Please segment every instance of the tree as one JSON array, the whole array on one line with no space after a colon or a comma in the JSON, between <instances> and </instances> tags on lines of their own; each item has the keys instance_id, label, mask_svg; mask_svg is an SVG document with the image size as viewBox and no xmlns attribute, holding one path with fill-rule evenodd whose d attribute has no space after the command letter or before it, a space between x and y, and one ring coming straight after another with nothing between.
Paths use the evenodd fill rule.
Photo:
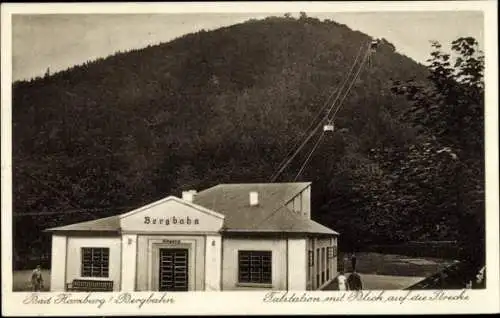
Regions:
<instances>
[{"instance_id":1,"label":"tree","mask_svg":"<svg viewBox=\"0 0 500 318\"><path fill-rule=\"evenodd\" d=\"M457 235L460 245L460 259L469 265L471 277L485 262L484 227L485 223L484 194L484 85L483 77L484 69L484 55L478 48L478 42L470 37L463 37L451 42L452 52L457 56L452 66L451 54L443 53L441 43L432 42L433 51L429 60L430 80L432 85L423 85L412 80L402 83L396 82L392 92L403 95L414 104L404 115L404 119L419 128L422 134L433 140L439 147L439 153L448 153L455 163L451 166L444 166L448 174L452 173L450 186L445 187L436 202L445 208L443 217L447 220L449 226L456 226ZM443 177L444 171L437 175Z\"/></svg>"}]
</instances>

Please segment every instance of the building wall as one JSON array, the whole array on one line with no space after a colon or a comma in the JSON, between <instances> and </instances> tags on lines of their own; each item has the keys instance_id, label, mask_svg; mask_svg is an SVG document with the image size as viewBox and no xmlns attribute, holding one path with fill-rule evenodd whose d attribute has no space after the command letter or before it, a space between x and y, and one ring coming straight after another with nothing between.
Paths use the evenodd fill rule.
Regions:
<instances>
[{"instance_id":1,"label":"building wall","mask_svg":"<svg viewBox=\"0 0 500 318\"><path fill-rule=\"evenodd\" d=\"M200 291L204 290L205 276L205 236L180 236L172 234L170 235L137 235L136 291L153 291L158 289L156 285L158 280L157 273L158 260L157 255L159 248L186 248L190 251L188 252L189 280L189 290L196 291Z\"/></svg>"},{"instance_id":2,"label":"building wall","mask_svg":"<svg viewBox=\"0 0 500 318\"><path fill-rule=\"evenodd\" d=\"M337 276L339 272L338 267L338 237L332 237L331 239L331 243L334 248L334 256L330 264L331 272L333 273L333 277L335 277Z\"/></svg>"},{"instance_id":3,"label":"building wall","mask_svg":"<svg viewBox=\"0 0 500 318\"><path fill-rule=\"evenodd\" d=\"M266 288L274 290L286 290L288 282L287 277L287 239L236 238L223 238L222 261L222 290L252 290ZM272 286L267 287L259 286L254 286L246 284L238 284L238 250L258 250L256 251L268 250L272 252Z\"/></svg>"},{"instance_id":4,"label":"building wall","mask_svg":"<svg viewBox=\"0 0 500 318\"><path fill-rule=\"evenodd\" d=\"M121 291L135 291L136 274L137 264L137 235L133 234L123 234L122 237L122 264L125 264L122 269L121 287Z\"/></svg>"},{"instance_id":5,"label":"building wall","mask_svg":"<svg viewBox=\"0 0 500 318\"><path fill-rule=\"evenodd\" d=\"M288 260L287 264L288 280L288 290L302 291L306 289L307 285L307 243L306 239L302 238L288 238Z\"/></svg>"},{"instance_id":6,"label":"building wall","mask_svg":"<svg viewBox=\"0 0 500 318\"><path fill-rule=\"evenodd\" d=\"M338 275L337 266L337 259L336 255L337 251L337 237L310 237L307 241L307 256L308 260L307 277L307 290L316 290L322 288L334 279ZM328 258L328 247L333 247L333 251L334 253L332 258ZM311 255L313 259L311 263L310 261Z\"/></svg>"},{"instance_id":7,"label":"building wall","mask_svg":"<svg viewBox=\"0 0 500 318\"><path fill-rule=\"evenodd\" d=\"M311 202L310 204L311 196L311 188L307 187L288 202L286 205L290 210L301 216L305 218L310 219L311 213L310 214L311 206L310 208Z\"/></svg>"},{"instance_id":8,"label":"building wall","mask_svg":"<svg viewBox=\"0 0 500 318\"><path fill-rule=\"evenodd\" d=\"M175 198L168 198L163 201L155 203L124 215L121 217L120 224L123 233L140 233L157 234L162 235L171 233L176 235L180 235L180 233L193 234L217 233L222 227L224 220L223 216L219 214L188 202Z\"/></svg>"},{"instance_id":9,"label":"building wall","mask_svg":"<svg viewBox=\"0 0 500 318\"><path fill-rule=\"evenodd\" d=\"M206 237L205 258L205 291L218 291L222 288L221 284L222 282L221 278L222 254L222 239L220 235L209 235Z\"/></svg>"},{"instance_id":10,"label":"building wall","mask_svg":"<svg viewBox=\"0 0 500 318\"><path fill-rule=\"evenodd\" d=\"M121 237L84 237L70 236L67 238L66 263L66 283L70 283L75 279L80 279L93 280L91 279L101 280L106 278L81 277L81 262L82 254L81 249L84 247L105 248L109 248L109 275L108 279L113 280L113 291L120 291L121 285L121 248L122 242ZM57 262L57 257L52 253L52 259Z\"/></svg>"},{"instance_id":11,"label":"building wall","mask_svg":"<svg viewBox=\"0 0 500 318\"><path fill-rule=\"evenodd\" d=\"M52 250L51 264L50 287L51 292L61 292L65 291L66 274L67 242L67 237L63 235L52 235Z\"/></svg>"}]
</instances>

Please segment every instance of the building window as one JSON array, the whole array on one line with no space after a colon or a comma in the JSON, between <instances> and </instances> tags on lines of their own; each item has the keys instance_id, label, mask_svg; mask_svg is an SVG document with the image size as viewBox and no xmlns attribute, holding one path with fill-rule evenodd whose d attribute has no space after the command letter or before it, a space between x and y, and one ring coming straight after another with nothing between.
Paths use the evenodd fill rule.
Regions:
<instances>
[{"instance_id":1,"label":"building window","mask_svg":"<svg viewBox=\"0 0 500 318\"><path fill-rule=\"evenodd\" d=\"M314 266L314 251L310 250L309 252L308 250L308 266L310 267Z\"/></svg>"},{"instance_id":2,"label":"building window","mask_svg":"<svg viewBox=\"0 0 500 318\"><path fill-rule=\"evenodd\" d=\"M296 201L294 205L295 205L295 208L296 212L299 212L299 215L302 210L302 195L299 195L293 200Z\"/></svg>"},{"instance_id":3,"label":"building window","mask_svg":"<svg viewBox=\"0 0 500 318\"><path fill-rule=\"evenodd\" d=\"M327 250L327 258L326 275L326 280L328 281L330 278L330 272L331 260L328 253L329 249L328 247Z\"/></svg>"},{"instance_id":4,"label":"building window","mask_svg":"<svg viewBox=\"0 0 500 318\"><path fill-rule=\"evenodd\" d=\"M316 272L319 273L320 269L320 248L317 248L316 251Z\"/></svg>"},{"instance_id":5,"label":"building window","mask_svg":"<svg viewBox=\"0 0 500 318\"><path fill-rule=\"evenodd\" d=\"M81 277L109 277L109 248L94 248L84 247L80 250L82 251L81 264Z\"/></svg>"},{"instance_id":6,"label":"building window","mask_svg":"<svg viewBox=\"0 0 500 318\"><path fill-rule=\"evenodd\" d=\"M243 283L272 284L272 255L271 251L238 251L239 277L239 282Z\"/></svg>"},{"instance_id":7,"label":"building window","mask_svg":"<svg viewBox=\"0 0 500 318\"><path fill-rule=\"evenodd\" d=\"M316 282L318 288L320 285L320 248L317 248L316 251Z\"/></svg>"},{"instance_id":8,"label":"building window","mask_svg":"<svg viewBox=\"0 0 500 318\"><path fill-rule=\"evenodd\" d=\"M332 259L337 256L337 252L336 247L332 246L328 247L328 259Z\"/></svg>"},{"instance_id":9,"label":"building window","mask_svg":"<svg viewBox=\"0 0 500 318\"><path fill-rule=\"evenodd\" d=\"M321 272L321 279L322 285L325 281L325 271L326 249L323 247L321 250L321 264L322 269Z\"/></svg>"}]
</instances>

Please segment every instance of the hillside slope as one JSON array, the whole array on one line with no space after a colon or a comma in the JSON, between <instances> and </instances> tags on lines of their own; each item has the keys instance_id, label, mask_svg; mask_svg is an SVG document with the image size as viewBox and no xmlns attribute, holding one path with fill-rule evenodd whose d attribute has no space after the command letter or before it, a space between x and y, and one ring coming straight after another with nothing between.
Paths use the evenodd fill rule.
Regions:
<instances>
[{"instance_id":1,"label":"hillside slope","mask_svg":"<svg viewBox=\"0 0 500 318\"><path fill-rule=\"evenodd\" d=\"M13 147L14 213L53 213L42 216L15 216L16 247L21 250L39 244L46 247L46 237L39 238L40 228L119 213L185 189L202 189L222 182L268 182L295 141L326 102L330 94L344 79L361 45L370 41L371 37L331 21L272 17L262 21L251 21L213 31L186 35L168 43L114 55L36 80L15 83L13 89ZM399 113L408 107L408 101L390 92L392 80L406 80L412 77L425 82L427 68L395 52L392 44L383 41L368 67L361 74L336 119L336 126L344 131L325 138L299 180L313 181L314 208L316 212L341 187L348 188L355 174L370 173L365 167L377 167L379 163L368 158L368 154L373 147L405 145L416 138L415 131L399 120ZM307 147L278 180L289 181L293 179L307 152ZM341 233L348 229L336 227L336 211L327 211L329 225ZM343 216L349 213L349 199L338 198Z\"/></svg>"}]
</instances>

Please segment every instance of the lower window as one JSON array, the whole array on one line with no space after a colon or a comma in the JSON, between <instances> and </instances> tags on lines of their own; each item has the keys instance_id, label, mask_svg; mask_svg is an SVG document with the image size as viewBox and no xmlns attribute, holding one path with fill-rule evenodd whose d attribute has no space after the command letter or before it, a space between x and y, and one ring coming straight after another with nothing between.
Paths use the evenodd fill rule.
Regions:
<instances>
[{"instance_id":1,"label":"lower window","mask_svg":"<svg viewBox=\"0 0 500 318\"><path fill-rule=\"evenodd\" d=\"M272 255L271 251L239 251L238 254L238 279L239 283L272 284Z\"/></svg>"},{"instance_id":2,"label":"lower window","mask_svg":"<svg viewBox=\"0 0 500 318\"><path fill-rule=\"evenodd\" d=\"M102 248L86 247L81 248L81 277L109 277L109 248Z\"/></svg>"}]
</instances>

